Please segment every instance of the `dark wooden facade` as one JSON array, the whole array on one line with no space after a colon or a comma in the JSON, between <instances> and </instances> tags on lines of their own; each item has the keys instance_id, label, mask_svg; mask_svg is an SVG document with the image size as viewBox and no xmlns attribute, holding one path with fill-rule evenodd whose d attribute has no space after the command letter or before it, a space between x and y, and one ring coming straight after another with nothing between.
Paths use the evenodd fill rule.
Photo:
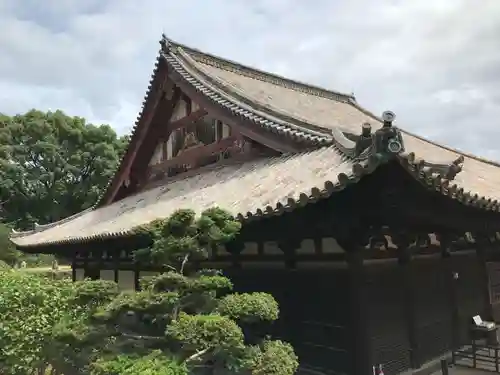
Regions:
<instances>
[{"instance_id":1,"label":"dark wooden facade","mask_svg":"<svg viewBox=\"0 0 500 375\"><path fill-rule=\"evenodd\" d=\"M270 330L275 336L290 341L296 349L302 367L326 373L367 374L372 373L372 366L382 364L386 374L392 375L411 369L417 369L467 341L471 317L480 313L486 320L491 314L487 270L482 254L491 255L497 246L496 237L483 232L487 214L446 199L436 193L430 192L409 176L397 162L390 163L351 187L329 198L282 215L245 224L239 237L224 250L214 253L207 266L222 268L233 280L238 291L265 291L273 294L281 305L281 318ZM102 269L112 271L115 281L119 281L119 271L128 270L133 277L132 285L138 289L140 276L157 269L133 261L132 252L143 245L133 238L117 238L99 242L75 246L74 270L84 270L85 277L98 278ZM338 247L324 238L335 238ZM475 216L478 223L470 225L470 218ZM264 245L270 241L276 244L268 248ZM303 246L303 241L309 241L310 247Z\"/></svg>"}]
</instances>

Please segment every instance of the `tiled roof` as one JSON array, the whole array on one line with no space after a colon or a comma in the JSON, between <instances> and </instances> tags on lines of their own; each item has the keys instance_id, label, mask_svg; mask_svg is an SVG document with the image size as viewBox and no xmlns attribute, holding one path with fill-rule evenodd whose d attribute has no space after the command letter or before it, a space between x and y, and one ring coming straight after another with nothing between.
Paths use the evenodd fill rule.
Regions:
<instances>
[{"instance_id":1,"label":"tiled roof","mask_svg":"<svg viewBox=\"0 0 500 375\"><path fill-rule=\"evenodd\" d=\"M457 192L464 204L475 205L485 208L498 210L500 198L500 164L487 160L440 145L434 143L412 134L402 131L404 137L406 152L416 156L415 161L411 164L411 156L409 166L417 166L418 172L418 164L422 165L423 161L429 162L435 164L448 164L452 161L461 158L461 171L456 175L452 181L448 181L437 176L425 176L423 171L415 174L415 176L436 186L438 191L446 195L450 195L456 199Z\"/></svg>"},{"instance_id":2,"label":"tiled roof","mask_svg":"<svg viewBox=\"0 0 500 375\"><path fill-rule=\"evenodd\" d=\"M314 144L320 139L322 143L335 142L335 132L339 131L359 135L362 123L371 123L374 129L381 125L381 119L357 104L353 96L308 85L250 68L234 62L202 52L169 40L170 46L168 50L169 60L179 60L187 70L197 77L202 84L213 87L238 102L247 105L249 116L256 118L258 113L268 118L277 119L288 126L279 125L283 136L304 137ZM499 164L433 142L401 129L404 136L405 146L407 153L412 153L432 164L447 164L461 156L464 158L462 171L457 175L453 183L457 185L456 189L462 189L477 200L500 200L500 171ZM307 135L310 131L322 133L326 138L315 138ZM268 124L269 129L278 125Z\"/></svg>"},{"instance_id":3,"label":"tiled roof","mask_svg":"<svg viewBox=\"0 0 500 375\"><path fill-rule=\"evenodd\" d=\"M361 123L374 121L373 117L361 111L355 106L353 97L301 85L297 86L284 79L279 80L271 76L267 76L259 72L254 73L250 70L212 58L208 58L200 54L189 54L180 47L174 52L178 57L187 61L191 58L191 66L209 81L223 91L269 116L277 118L303 129L303 131L313 130L331 138L328 130L335 128L349 132L358 133Z\"/></svg>"},{"instance_id":4,"label":"tiled roof","mask_svg":"<svg viewBox=\"0 0 500 375\"><path fill-rule=\"evenodd\" d=\"M326 197L352 183L356 182L363 174L372 170L364 170L365 162L354 162L343 156L333 147L325 147L314 151L286 156L260 159L255 161L210 168L197 175L170 181L162 186L126 198L110 205L87 211L68 220L44 226L38 226L33 232L13 233L12 240L18 246L33 246L39 244L61 244L86 241L94 239L125 235L134 228L160 218L165 218L180 208L189 208L199 212L211 207L216 206L227 210L244 221L266 216L280 214L297 206Z\"/></svg>"},{"instance_id":5,"label":"tiled roof","mask_svg":"<svg viewBox=\"0 0 500 375\"><path fill-rule=\"evenodd\" d=\"M353 148L353 142L348 140L342 132L359 135L363 123L371 123L375 130L382 124L381 119L357 104L353 96L312 86L264 72L184 46L164 38L142 109L132 133L130 145L121 165L130 158L147 123L147 117L167 74L175 74L187 85L210 99L213 106L225 107L238 119L245 119L265 130L316 149L315 151L208 170L196 176L172 181L163 186L125 199L108 206L97 207L56 223L37 227L33 231L13 234L12 241L20 246L34 246L38 244L62 244L123 235L136 226L161 217L167 217L173 210L184 207L200 211L214 205L227 209L244 220L274 214L321 197L329 196L332 192L358 180L366 167L365 162L353 162L343 145ZM401 129L404 138L405 154L398 157L402 165L427 187L465 204L500 212L500 169L499 164L434 143ZM444 173L451 164L461 157L459 170L450 179ZM109 186L117 182L116 175ZM210 113L211 108L204 108Z\"/></svg>"}]
</instances>

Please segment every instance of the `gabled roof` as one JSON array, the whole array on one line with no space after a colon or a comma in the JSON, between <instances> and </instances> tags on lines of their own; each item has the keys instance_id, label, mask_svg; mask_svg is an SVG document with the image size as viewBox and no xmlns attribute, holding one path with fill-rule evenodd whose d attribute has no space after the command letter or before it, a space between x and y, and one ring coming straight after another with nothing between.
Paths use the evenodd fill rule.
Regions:
<instances>
[{"instance_id":1,"label":"gabled roof","mask_svg":"<svg viewBox=\"0 0 500 375\"><path fill-rule=\"evenodd\" d=\"M154 72L127 151L101 203L92 209L56 223L37 227L33 231L13 234L12 241L21 247L81 242L124 235L136 226L168 215L176 209L188 206L198 211L214 205L227 209L243 221L275 214L330 195L374 170L376 166L367 155L353 155L357 143L351 140L360 134L363 124L370 123L375 130L382 126L382 120L357 104L353 96L316 87L267 73L182 45L164 37ZM129 167L147 130L166 77L170 79L210 113L217 113L241 128L280 140L293 142L306 151L253 162L205 169L199 175L166 181L167 185L129 197L109 205L103 204L116 184L122 184L118 176ZM500 171L499 164L440 145L408 132L400 130L406 151L397 156L404 168L427 187L460 202L487 210L500 211ZM243 200L242 188L248 192Z\"/></svg>"},{"instance_id":2,"label":"gabled roof","mask_svg":"<svg viewBox=\"0 0 500 375\"><path fill-rule=\"evenodd\" d=\"M242 65L186 46L165 38L162 43L161 55L172 69L171 75L176 83L191 92L196 91L210 100L212 104L228 111L241 120L246 120L267 131L312 146L328 145L332 140L331 129L336 128L345 131L359 133L359 125L376 117L366 111L362 110L356 105L354 96L324 89L292 80Z\"/></svg>"}]
</instances>

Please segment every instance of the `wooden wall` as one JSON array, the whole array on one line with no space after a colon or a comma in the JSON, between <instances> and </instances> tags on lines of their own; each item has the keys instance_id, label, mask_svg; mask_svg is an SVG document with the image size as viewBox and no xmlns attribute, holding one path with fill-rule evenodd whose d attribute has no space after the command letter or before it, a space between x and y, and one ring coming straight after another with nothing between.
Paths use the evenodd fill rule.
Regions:
<instances>
[{"instance_id":1,"label":"wooden wall","mask_svg":"<svg viewBox=\"0 0 500 375\"><path fill-rule=\"evenodd\" d=\"M489 262L487 265L488 270L489 290L489 300L492 307L493 318L496 322L500 322L500 262L496 261L494 262Z\"/></svg>"},{"instance_id":2,"label":"wooden wall","mask_svg":"<svg viewBox=\"0 0 500 375\"><path fill-rule=\"evenodd\" d=\"M370 351L369 355L373 365L382 364L386 375L396 374L411 368L418 368L450 351L454 345L463 345L468 343L472 315L484 314L485 300L486 296L483 292L481 267L474 253L470 255L457 255L444 259L440 257L418 258L411 261L411 266L404 268L395 262L391 265L366 267L365 292L368 309L368 336Z\"/></svg>"},{"instance_id":3,"label":"wooden wall","mask_svg":"<svg viewBox=\"0 0 500 375\"><path fill-rule=\"evenodd\" d=\"M270 331L277 337L292 343L299 358L300 365L305 368L322 372L351 374L352 359L349 292L348 271L344 269L301 270L260 269L225 271L235 284L236 290L241 292L258 291L269 292L276 298L280 305L280 319Z\"/></svg>"},{"instance_id":4,"label":"wooden wall","mask_svg":"<svg viewBox=\"0 0 500 375\"><path fill-rule=\"evenodd\" d=\"M439 257L434 258L415 260L413 265L413 284L415 328L415 341L416 347L414 359L414 365L417 367L424 364L451 349L452 345L452 340L453 324L452 317L453 307L451 304L451 290L452 277L445 262L452 260L444 260Z\"/></svg>"},{"instance_id":5,"label":"wooden wall","mask_svg":"<svg viewBox=\"0 0 500 375\"><path fill-rule=\"evenodd\" d=\"M267 292L273 294L280 306L280 319L270 326L263 327L267 333L292 343L300 359L302 368L328 373L365 375L369 373L372 365L382 364L386 375L397 374L411 368L417 368L451 350L453 346L467 343L471 319L476 314L483 314L487 299L483 270L474 251L460 253L444 258L439 254L415 257L406 263L400 264L397 259L379 260L365 260L360 272L350 263L341 260L333 262L317 262L308 268L289 269L283 263L281 268L249 267L225 269L225 273L234 282L236 292ZM121 289L132 289L136 287L136 271L120 269L115 275L115 271L102 269L99 274L101 279L117 279ZM78 268L75 273L76 280L94 274L95 268ZM139 277L152 275L157 272L139 271ZM361 360L366 365L359 365Z\"/></svg>"},{"instance_id":6,"label":"wooden wall","mask_svg":"<svg viewBox=\"0 0 500 375\"><path fill-rule=\"evenodd\" d=\"M486 294L487 289L483 282L483 277L481 267L475 255L471 254L470 256L454 257L452 259L453 272L457 273L458 279L454 280L454 298L457 300L455 313L457 322L457 345L469 344L471 320L474 315L480 315L484 318L489 313L484 310L486 309L488 297Z\"/></svg>"},{"instance_id":7,"label":"wooden wall","mask_svg":"<svg viewBox=\"0 0 500 375\"><path fill-rule=\"evenodd\" d=\"M372 365L382 364L386 375L390 375L398 373L411 367L410 356L410 347L405 309L405 293L401 270L394 261L390 264L368 266L365 272L365 292L368 324L367 323L369 355Z\"/></svg>"}]
</instances>

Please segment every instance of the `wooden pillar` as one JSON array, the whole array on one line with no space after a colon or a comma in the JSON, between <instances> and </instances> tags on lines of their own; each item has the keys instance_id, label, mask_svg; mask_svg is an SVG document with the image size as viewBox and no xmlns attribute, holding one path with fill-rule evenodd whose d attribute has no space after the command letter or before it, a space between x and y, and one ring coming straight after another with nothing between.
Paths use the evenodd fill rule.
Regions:
<instances>
[{"instance_id":1,"label":"wooden pillar","mask_svg":"<svg viewBox=\"0 0 500 375\"><path fill-rule=\"evenodd\" d=\"M476 236L476 251L479 271L480 273L481 292L483 296L483 307L482 316L483 320L493 321L494 320L492 304L490 298L490 284L487 265L487 257L488 247L490 246L490 242L487 236L483 234L479 234L481 235Z\"/></svg>"},{"instance_id":2,"label":"wooden pillar","mask_svg":"<svg viewBox=\"0 0 500 375\"><path fill-rule=\"evenodd\" d=\"M293 237L289 237L289 238L278 241L278 246L284 254L285 260L285 265L287 269L295 269L296 265L296 259L295 254L297 248L300 248L301 244L301 240Z\"/></svg>"},{"instance_id":3,"label":"wooden pillar","mask_svg":"<svg viewBox=\"0 0 500 375\"><path fill-rule=\"evenodd\" d=\"M245 243L239 239L235 239L226 244L226 249L231 255L232 268L239 269L241 268L241 259L240 255L243 250L245 246Z\"/></svg>"},{"instance_id":4,"label":"wooden pillar","mask_svg":"<svg viewBox=\"0 0 500 375\"><path fill-rule=\"evenodd\" d=\"M134 287L135 291L139 291L140 289L140 264L137 260L133 259L133 254L130 255L133 260L134 279Z\"/></svg>"},{"instance_id":5,"label":"wooden pillar","mask_svg":"<svg viewBox=\"0 0 500 375\"><path fill-rule=\"evenodd\" d=\"M89 277L88 271L89 257L89 252L86 248L83 253L83 278L85 279Z\"/></svg>"},{"instance_id":6,"label":"wooden pillar","mask_svg":"<svg viewBox=\"0 0 500 375\"><path fill-rule=\"evenodd\" d=\"M351 353L353 374L358 375L368 375L372 373L370 353L370 344L368 334L368 321L367 314L369 314L369 307L366 302L365 289L364 283L365 279L363 261L363 254L362 249L355 246L344 244L340 244L347 251L347 259L349 270L350 298L351 320L352 349Z\"/></svg>"},{"instance_id":7,"label":"wooden pillar","mask_svg":"<svg viewBox=\"0 0 500 375\"><path fill-rule=\"evenodd\" d=\"M296 306L297 296L293 293L285 293L281 296L283 308L280 307L279 331L280 335L293 344L298 343L300 335L301 323L297 322L297 316L302 316L296 313L303 307ZM285 269L282 277L286 278L285 284L293 285L293 283L303 282L294 271L296 268L296 262L295 255L296 249L300 247L301 243L301 240L293 237L288 237L290 238L278 240L278 245L285 257ZM292 290L294 290L295 286L292 286Z\"/></svg>"},{"instance_id":8,"label":"wooden pillar","mask_svg":"<svg viewBox=\"0 0 500 375\"><path fill-rule=\"evenodd\" d=\"M458 280L457 277L459 276L456 272L450 252L452 244L450 238L442 235L440 239L441 247L441 261L443 266L443 270L445 274L448 292L448 298L449 312L451 315L451 349L452 353L459 347L461 334L460 333L460 326L457 293L457 284Z\"/></svg>"},{"instance_id":9,"label":"wooden pillar","mask_svg":"<svg viewBox=\"0 0 500 375\"><path fill-rule=\"evenodd\" d=\"M74 253L72 257L72 265L71 263L72 271L72 281L75 282L76 280L76 253Z\"/></svg>"},{"instance_id":10,"label":"wooden pillar","mask_svg":"<svg viewBox=\"0 0 500 375\"><path fill-rule=\"evenodd\" d=\"M119 281L119 273L120 255L120 250L115 250L113 253L113 261L114 279L115 283L118 283Z\"/></svg>"},{"instance_id":11,"label":"wooden pillar","mask_svg":"<svg viewBox=\"0 0 500 375\"><path fill-rule=\"evenodd\" d=\"M398 262L400 266L401 279L402 283L404 303L404 311L406 319L409 345L410 349L410 360L412 368L418 368L422 365L419 354L420 352L419 344L417 338L417 327L415 305L415 287L416 289L414 270L411 253L408 247L408 241L402 241L398 243Z\"/></svg>"}]
</instances>

